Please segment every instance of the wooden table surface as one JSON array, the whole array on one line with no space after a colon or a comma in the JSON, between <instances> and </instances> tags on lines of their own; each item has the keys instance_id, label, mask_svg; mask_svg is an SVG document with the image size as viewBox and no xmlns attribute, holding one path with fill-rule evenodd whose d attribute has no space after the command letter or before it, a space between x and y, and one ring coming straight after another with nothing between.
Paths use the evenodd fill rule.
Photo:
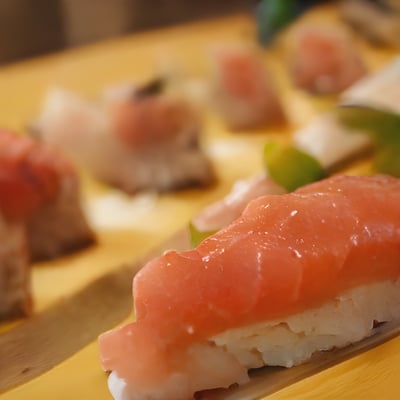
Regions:
<instances>
[{"instance_id":1,"label":"wooden table surface","mask_svg":"<svg viewBox=\"0 0 400 400\"><path fill-rule=\"evenodd\" d=\"M129 197L93 182L83 172L82 179L85 204L90 220L98 233L99 245L78 254L33 266L33 286L36 313L40 314L57 301L70 296L95 279L119 267L122 263L138 260L147 252L184 227L193 215L204 206L227 192L235 180L262 170L262 146L266 139L275 135L285 135L308 122L313 115L332 106L335 99L318 99L292 88L286 74L281 44L265 52L266 62L275 75L291 123L287 128L265 130L261 132L229 133L215 115L205 114L203 144L213 161L219 180L215 187L205 190L186 190L178 193L159 196L147 193ZM158 60L168 58L175 61L191 76L203 78L207 73L206 51L215 42L254 41L254 23L249 17L239 15L226 18L133 35L74 50L5 67L0 69L0 126L22 131L40 108L45 91L52 86L62 86L93 98L99 95L105 86L115 83L150 78L156 69ZM268 399L400 399L400 337L356 357L268 396ZM94 341L46 373L1 394L1 400L62 399L111 399L106 384L106 376L99 366L97 345ZM371 49L361 41L359 45L369 67L373 70L387 62L395 54L389 50ZM326 7L307 17L335 21L335 12ZM10 327L3 327L3 331L13 332ZM8 367L0 362L0 371Z\"/></svg>"}]
</instances>

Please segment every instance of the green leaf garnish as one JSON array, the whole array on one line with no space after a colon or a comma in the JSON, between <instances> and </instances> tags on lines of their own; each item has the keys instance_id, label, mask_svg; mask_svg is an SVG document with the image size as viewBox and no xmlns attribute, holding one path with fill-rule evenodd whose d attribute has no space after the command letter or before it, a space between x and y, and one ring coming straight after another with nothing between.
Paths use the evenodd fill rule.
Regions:
<instances>
[{"instance_id":1,"label":"green leaf garnish","mask_svg":"<svg viewBox=\"0 0 400 400\"><path fill-rule=\"evenodd\" d=\"M373 166L376 171L400 177L400 114L374 108L375 107L360 105L340 106L337 111L340 121L349 128L364 131L371 136L376 148L373 158Z\"/></svg>"},{"instance_id":2,"label":"green leaf garnish","mask_svg":"<svg viewBox=\"0 0 400 400\"><path fill-rule=\"evenodd\" d=\"M321 179L326 176L326 172L318 161L310 155L295 148L295 147L274 141L266 143L264 150L264 158L267 170L272 178L289 192L290 192L304 185L315 181Z\"/></svg>"},{"instance_id":3,"label":"green leaf garnish","mask_svg":"<svg viewBox=\"0 0 400 400\"><path fill-rule=\"evenodd\" d=\"M257 26L259 39L262 44L266 44L271 41L276 34L278 32L292 21L296 17L298 9L296 0L261 0L257 9Z\"/></svg>"},{"instance_id":4,"label":"green leaf garnish","mask_svg":"<svg viewBox=\"0 0 400 400\"><path fill-rule=\"evenodd\" d=\"M196 247L204 240L210 236L217 232L218 231L200 231L195 227L193 223L189 223L190 240L191 242L192 247Z\"/></svg>"},{"instance_id":5,"label":"green leaf garnish","mask_svg":"<svg viewBox=\"0 0 400 400\"><path fill-rule=\"evenodd\" d=\"M393 147L385 146L384 148L378 149L374 157L373 162L373 166L376 171L398 177L400 177L400 146Z\"/></svg>"},{"instance_id":6,"label":"green leaf garnish","mask_svg":"<svg viewBox=\"0 0 400 400\"><path fill-rule=\"evenodd\" d=\"M380 110L370 106L358 105L354 105L350 106L342 106L338 108L337 112L341 122L350 128L365 131L372 137L377 145L387 145L400 144L400 115L389 111Z\"/></svg>"}]
</instances>

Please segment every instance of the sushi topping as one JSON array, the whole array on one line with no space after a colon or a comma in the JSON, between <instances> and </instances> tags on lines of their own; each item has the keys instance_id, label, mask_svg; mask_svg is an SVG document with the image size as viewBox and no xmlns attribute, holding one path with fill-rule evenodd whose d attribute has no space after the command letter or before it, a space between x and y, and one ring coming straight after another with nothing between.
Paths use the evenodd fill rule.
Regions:
<instances>
[{"instance_id":1,"label":"sushi topping","mask_svg":"<svg viewBox=\"0 0 400 400\"><path fill-rule=\"evenodd\" d=\"M170 141L172 137L178 136L186 126L191 125L191 121L196 119L192 110L186 102L178 99L174 100L161 96L146 95L127 101L116 102L111 110L112 123L114 126L114 130L120 139L125 143L135 148L139 148L162 142L166 142Z\"/></svg>"},{"instance_id":2,"label":"sushi topping","mask_svg":"<svg viewBox=\"0 0 400 400\"><path fill-rule=\"evenodd\" d=\"M317 159L293 146L284 144L276 141L267 142L264 148L264 158L266 167L269 174L277 183L281 185L289 192L290 192L304 185L326 177L326 172L320 164Z\"/></svg>"},{"instance_id":3,"label":"sushi topping","mask_svg":"<svg viewBox=\"0 0 400 400\"><path fill-rule=\"evenodd\" d=\"M72 166L62 157L58 157L52 148L45 145L37 143L30 139L5 131L0 131L0 209L5 216L9 218L25 218L42 205L54 199L58 195L60 177L66 174L73 174Z\"/></svg>"},{"instance_id":4,"label":"sushi topping","mask_svg":"<svg viewBox=\"0 0 400 400\"><path fill-rule=\"evenodd\" d=\"M258 128L268 124L280 124L286 120L286 116L276 89L274 79L265 66L262 59L254 49L243 46L217 48L213 54L212 63L214 67L213 87L212 92L215 109L223 119L230 129L234 130Z\"/></svg>"},{"instance_id":5,"label":"sushi topping","mask_svg":"<svg viewBox=\"0 0 400 400\"><path fill-rule=\"evenodd\" d=\"M156 78L135 90L134 93L134 97L135 99L139 99L144 98L150 96L158 95L162 93L166 85L165 79L161 78Z\"/></svg>"},{"instance_id":6,"label":"sushi topping","mask_svg":"<svg viewBox=\"0 0 400 400\"><path fill-rule=\"evenodd\" d=\"M287 191L264 172L260 174L246 179L237 181L233 186L231 191L222 199L210 205L201 211L192 219L191 224L193 226L188 228L191 233L193 243L198 243L203 239L202 235L208 237L212 233L217 231L228 225L240 216L250 201L258 197L273 194L282 194Z\"/></svg>"},{"instance_id":7,"label":"sushi topping","mask_svg":"<svg viewBox=\"0 0 400 400\"><path fill-rule=\"evenodd\" d=\"M292 80L296 86L318 94L333 94L338 93L347 88L366 74L367 70L360 56L349 35L342 31L334 27L318 26L304 26L296 30L293 34L293 39L290 51L290 72Z\"/></svg>"}]
</instances>

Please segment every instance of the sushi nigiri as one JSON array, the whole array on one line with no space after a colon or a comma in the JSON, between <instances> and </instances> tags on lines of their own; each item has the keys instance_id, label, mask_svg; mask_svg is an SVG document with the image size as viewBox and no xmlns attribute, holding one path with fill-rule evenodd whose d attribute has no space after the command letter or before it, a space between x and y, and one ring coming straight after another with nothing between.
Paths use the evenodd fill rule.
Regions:
<instances>
[{"instance_id":1,"label":"sushi nigiri","mask_svg":"<svg viewBox=\"0 0 400 400\"><path fill-rule=\"evenodd\" d=\"M264 150L265 171L255 176L236 182L229 193L222 199L208 206L194 217L191 222L192 230L201 234L207 234L220 229L227 225L239 216L251 200L264 195L281 194L308 183L326 176L330 170L349 161L370 149L373 143L370 138L364 131L349 128L340 123L338 116L333 112L316 117L313 121L293 134L292 144L278 144L276 151L270 157L265 149L272 141L266 143ZM304 156L313 161L313 166L308 161L304 162Z\"/></svg>"},{"instance_id":2,"label":"sushi nigiri","mask_svg":"<svg viewBox=\"0 0 400 400\"><path fill-rule=\"evenodd\" d=\"M0 131L0 239L1 243L0 254L0 321L30 315L32 311L32 298L30 282L30 261L50 259L72 251L80 249L94 242L94 235L87 222L81 208L77 175L68 161L60 154L47 145L35 142L29 138L6 131Z\"/></svg>"},{"instance_id":3,"label":"sushi nigiri","mask_svg":"<svg viewBox=\"0 0 400 400\"><path fill-rule=\"evenodd\" d=\"M384 175L368 177L337 176L305 186L290 194L261 197L249 203L242 215L227 227L206 239L195 249L180 253L170 251L148 263L135 277L133 287L136 321L104 334L99 339L102 367L110 372L109 387L115 399L189 400L199 391L248 381L248 369L269 365L290 367L308 360L314 352L348 345L373 333L374 323L400 319L400 180Z\"/></svg>"},{"instance_id":4,"label":"sushi nigiri","mask_svg":"<svg viewBox=\"0 0 400 400\"><path fill-rule=\"evenodd\" d=\"M293 133L292 140L292 148L296 151L300 151L314 158L326 173L346 164L358 157L370 152L374 147L374 137L365 128L369 123L369 129L373 128L370 120L364 124L364 129L352 127L345 124L338 109L334 109L330 112L316 116L310 123ZM261 174L236 183L229 194L221 200L207 207L194 217L191 222L196 234L200 238L227 225L240 215L249 201L262 195L271 194L281 194L289 189L281 183L267 167L267 171ZM400 110L400 58L396 59L381 70L362 79L353 85L341 95L339 104L371 107L377 111L399 114ZM296 180L296 175L305 168L296 160L291 157L283 157L286 165L282 165L282 159L278 160L276 167L283 174ZM398 176L395 171L381 168L376 170ZM383 136L383 127L375 126L377 136ZM388 145L393 149L398 135L393 131L393 142ZM374 153L379 157L379 150L374 148ZM390 157L385 153L385 160ZM398 159L399 155L395 154L394 158ZM295 168L287 166L291 163ZM351 109L347 111L351 114ZM393 164L398 165L398 161Z\"/></svg>"},{"instance_id":5,"label":"sushi nigiri","mask_svg":"<svg viewBox=\"0 0 400 400\"><path fill-rule=\"evenodd\" d=\"M347 88L366 74L367 70L357 49L349 35L336 28L324 26L301 26L292 35L292 41L289 53L289 70L293 83L298 87L317 94L333 94L338 93Z\"/></svg>"},{"instance_id":6,"label":"sushi nigiri","mask_svg":"<svg viewBox=\"0 0 400 400\"><path fill-rule=\"evenodd\" d=\"M213 72L212 91L212 104L230 129L236 130L257 128L261 126L275 124L284 122L286 118L272 78L255 50L244 46L237 46L215 49L212 60Z\"/></svg>"},{"instance_id":7,"label":"sushi nigiri","mask_svg":"<svg viewBox=\"0 0 400 400\"><path fill-rule=\"evenodd\" d=\"M29 138L5 131L0 131L0 211L6 221L18 222L24 225L26 230L30 257L35 260L53 258L70 251L84 247L94 242L94 235L87 222L83 213L80 202L78 177L71 164L59 153L45 144L37 143Z\"/></svg>"},{"instance_id":8,"label":"sushi nigiri","mask_svg":"<svg viewBox=\"0 0 400 400\"><path fill-rule=\"evenodd\" d=\"M102 106L85 101L75 94L60 90L52 90L46 99L43 111L35 125L36 134L43 140L63 148L75 162L83 166L98 179L114 186L130 194L143 190L168 191L192 185L207 185L213 181L214 175L211 165L200 146L200 122L196 112L186 100L163 93L163 80L156 80L140 88L127 85L121 88L108 90Z\"/></svg>"}]
</instances>

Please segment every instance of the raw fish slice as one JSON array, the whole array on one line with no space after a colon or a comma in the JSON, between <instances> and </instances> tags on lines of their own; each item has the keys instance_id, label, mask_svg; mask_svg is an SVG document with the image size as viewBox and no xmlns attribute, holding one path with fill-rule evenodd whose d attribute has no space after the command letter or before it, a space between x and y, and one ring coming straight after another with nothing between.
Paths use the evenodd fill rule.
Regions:
<instances>
[{"instance_id":1,"label":"raw fish slice","mask_svg":"<svg viewBox=\"0 0 400 400\"><path fill-rule=\"evenodd\" d=\"M149 96L146 98L135 101L131 99L124 101L119 101L111 107L112 122L114 130L122 141L133 148L141 148L150 145L155 145L167 142L174 139L179 135L181 128L186 126L188 130L196 131L198 124L197 118L191 109L186 103L177 101L172 102L167 98ZM146 131L146 135L142 134Z\"/></svg>"},{"instance_id":2,"label":"raw fish slice","mask_svg":"<svg viewBox=\"0 0 400 400\"><path fill-rule=\"evenodd\" d=\"M264 364L292 365L304 361L315 351L345 345L371 334L374 322L400 318L400 261L400 180L383 175L370 177L355 177L337 176L312 184L286 195L261 197L251 202L242 215L230 225L204 241L196 249L180 253L171 251L148 263L135 278L133 287L136 321L100 336L100 349L103 368L112 372L109 385L116 399L190 399L195 391L245 381L247 368ZM244 340L237 348L234 337L242 337L246 331L248 336L264 343L255 349ZM248 360L249 355L259 351L261 358ZM350 321L355 324L354 329L348 329ZM292 344L298 339L300 348ZM329 335L332 340L324 340Z\"/></svg>"},{"instance_id":3,"label":"raw fish slice","mask_svg":"<svg viewBox=\"0 0 400 400\"><path fill-rule=\"evenodd\" d=\"M28 138L16 135L7 131L0 131L0 208L5 217L19 219L23 219L28 217L39 208L43 203L54 200L57 195L59 187L60 177L74 174L72 167L62 156L56 153L46 145L38 144Z\"/></svg>"},{"instance_id":4,"label":"raw fish slice","mask_svg":"<svg viewBox=\"0 0 400 400\"><path fill-rule=\"evenodd\" d=\"M275 182L268 176L264 173L244 180L237 181L234 185L230 193L221 200L208 206L193 218L192 223L198 231L205 232L209 232L219 230L226 226L234 220L239 217L249 202L258 197L269 194L283 194L286 190Z\"/></svg>"},{"instance_id":5,"label":"raw fish slice","mask_svg":"<svg viewBox=\"0 0 400 400\"><path fill-rule=\"evenodd\" d=\"M229 127L234 130L258 128L263 125L281 123L285 120L285 115L271 77L254 49L238 46L230 48L222 48L214 51L212 60L213 72L213 78L212 101L217 111Z\"/></svg>"},{"instance_id":6,"label":"raw fish slice","mask_svg":"<svg viewBox=\"0 0 400 400\"><path fill-rule=\"evenodd\" d=\"M333 94L338 93L347 88L366 74L367 71L357 49L353 44L351 37L337 28L326 26L304 26L293 32L289 58L290 73L292 80L296 86L318 94Z\"/></svg>"}]
</instances>

